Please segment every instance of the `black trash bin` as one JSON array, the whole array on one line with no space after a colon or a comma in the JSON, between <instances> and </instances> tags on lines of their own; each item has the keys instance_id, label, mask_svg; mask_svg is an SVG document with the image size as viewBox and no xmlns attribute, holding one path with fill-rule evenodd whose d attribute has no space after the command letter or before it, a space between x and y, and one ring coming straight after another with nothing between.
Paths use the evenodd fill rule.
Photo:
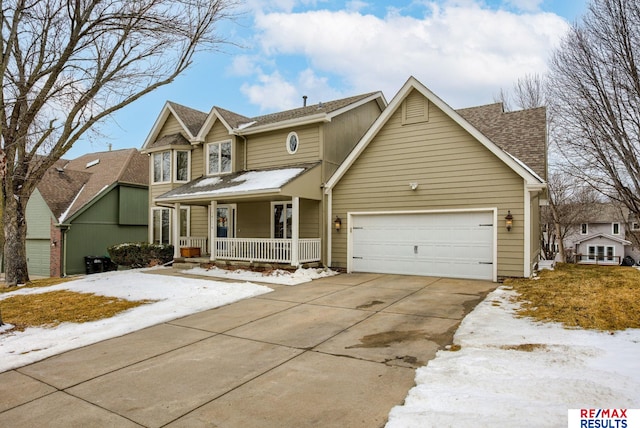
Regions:
<instances>
[{"instance_id":1,"label":"black trash bin","mask_svg":"<svg viewBox=\"0 0 640 428\"><path fill-rule=\"evenodd\" d=\"M86 274L90 274L99 273L104 271L104 265L102 257L92 256L84 256L85 264Z\"/></svg>"}]
</instances>

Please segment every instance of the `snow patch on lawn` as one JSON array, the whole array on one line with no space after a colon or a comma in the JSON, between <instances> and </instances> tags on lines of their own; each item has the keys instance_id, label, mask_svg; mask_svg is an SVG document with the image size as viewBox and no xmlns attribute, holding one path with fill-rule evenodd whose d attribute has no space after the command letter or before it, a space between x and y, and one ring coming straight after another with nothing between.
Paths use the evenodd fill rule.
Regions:
<instances>
[{"instance_id":1,"label":"snow patch on lawn","mask_svg":"<svg viewBox=\"0 0 640 428\"><path fill-rule=\"evenodd\" d=\"M493 292L464 319L454 337L454 343L461 346L460 351L439 351L436 358L416 371L416 387L410 390L403 406L395 406L390 413L387 428L458 426L550 427L567 425L567 410L579 408L640 408L640 373L638 359L640 352L640 329L631 329L615 333L565 329L557 323L539 323L527 318L516 318L515 313L517 306L509 300L515 293L502 287Z\"/></svg>"},{"instance_id":2,"label":"snow patch on lawn","mask_svg":"<svg viewBox=\"0 0 640 428\"><path fill-rule=\"evenodd\" d=\"M0 295L0 301L16 295L30 295L62 290L116 297L132 301L145 300L157 300L157 302L143 305L121 313L111 318L85 323L64 323L54 328L29 328L22 332L12 331L0 335L0 372L25 365L59 353L122 335L197 312L217 307L272 291L270 287L249 283L233 283L191 278L150 274L137 270L89 275L80 279L48 287L34 288L21 288L15 291Z\"/></svg>"},{"instance_id":3,"label":"snow patch on lawn","mask_svg":"<svg viewBox=\"0 0 640 428\"><path fill-rule=\"evenodd\" d=\"M338 272L322 268L300 268L293 272L280 269L264 272L257 272L244 269L228 270L213 267L209 269L196 268L180 271L183 273L193 275L209 276L213 277L238 280L254 281L273 284L292 285L296 285L309 282L315 279L337 275Z\"/></svg>"}]
</instances>

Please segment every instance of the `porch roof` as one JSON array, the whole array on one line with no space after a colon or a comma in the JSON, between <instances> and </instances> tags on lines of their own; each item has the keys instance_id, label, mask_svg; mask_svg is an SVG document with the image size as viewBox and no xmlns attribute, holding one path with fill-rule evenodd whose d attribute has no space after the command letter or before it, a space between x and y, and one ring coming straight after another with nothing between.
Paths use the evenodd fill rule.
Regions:
<instances>
[{"instance_id":1,"label":"porch roof","mask_svg":"<svg viewBox=\"0 0 640 428\"><path fill-rule=\"evenodd\" d=\"M211 200L222 201L231 201L241 199L278 199L295 196L308 199L318 200L322 199L321 180L319 163L313 163L283 168L243 171L220 176L208 177L201 177L165 193L155 199L157 203L208 204Z\"/></svg>"},{"instance_id":2,"label":"porch roof","mask_svg":"<svg viewBox=\"0 0 640 428\"><path fill-rule=\"evenodd\" d=\"M584 243L593 240L597 238L611 241L616 242L623 245L623 246L632 245L632 242L622 238L602 233L597 233L599 234L590 235L575 241L576 245Z\"/></svg>"}]
</instances>

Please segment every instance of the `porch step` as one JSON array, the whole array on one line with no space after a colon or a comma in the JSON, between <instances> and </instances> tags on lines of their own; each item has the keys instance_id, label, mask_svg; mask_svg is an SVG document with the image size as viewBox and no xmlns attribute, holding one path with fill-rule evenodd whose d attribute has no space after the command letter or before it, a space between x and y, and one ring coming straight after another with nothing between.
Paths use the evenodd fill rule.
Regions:
<instances>
[{"instance_id":1,"label":"porch step","mask_svg":"<svg viewBox=\"0 0 640 428\"><path fill-rule=\"evenodd\" d=\"M174 262L173 264L173 268L176 269L187 270L191 269L202 266L199 262Z\"/></svg>"}]
</instances>

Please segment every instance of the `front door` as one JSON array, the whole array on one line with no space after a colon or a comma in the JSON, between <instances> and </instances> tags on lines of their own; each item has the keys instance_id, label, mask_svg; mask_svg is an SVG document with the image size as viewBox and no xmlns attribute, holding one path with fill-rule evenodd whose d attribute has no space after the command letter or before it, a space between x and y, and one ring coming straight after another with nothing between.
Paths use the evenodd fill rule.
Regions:
<instances>
[{"instance_id":1,"label":"front door","mask_svg":"<svg viewBox=\"0 0 640 428\"><path fill-rule=\"evenodd\" d=\"M272 209L273 213L272 224L273 224L272 233L273 238L282 239L290 239L292 236L292 203L272 203Z\"/></svg>"},{"instance_id":2,"label":"front door","mask_svg":"<svg viewBox=\"0 0 640 428\"><path fill-rule=\"evenodd\" d=\"M235 206L227 205L221 205L217 207L216 224L217 227L216 236L220 238L231 238L235 237Z\"/></svg>"}]
</instances>

